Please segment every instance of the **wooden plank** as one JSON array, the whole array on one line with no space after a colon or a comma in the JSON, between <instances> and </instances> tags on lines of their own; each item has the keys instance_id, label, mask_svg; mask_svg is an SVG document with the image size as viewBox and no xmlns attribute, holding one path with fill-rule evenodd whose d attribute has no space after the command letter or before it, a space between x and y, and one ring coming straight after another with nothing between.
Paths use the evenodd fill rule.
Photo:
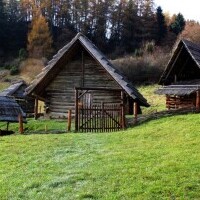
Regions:
<instances>
[{"instance_id":1,"label":"wooden plank","mask_svg":"<svg viewBox=\"0 0 200 200\"><path fill-rule=\"evenodd\" d=\"M196 96L196 109L199 110L200 108L200 91L198 90L197 89Z\"/></svg>"},{"instance_id":2,"label":"wooden plank","mask_svg":"<svg viewBox=\"0 0 200 200\"><path fill-rule=\"evenodd\" d=\"M23 126L23 118L21 112L18 117L19 123L19 133L23 134L24 131Z\"/></svg>"},{"instance_id":3,"label":"wooden plank","mask_svg":"<svg viewBox=\"0 0 200 200\"><path fill-rule=\"evenodd\" d=\"M75 89L75 130L77 133L78 129L78 91L79 90Z\"/></svg>"},{"instance_id":4,"label":"wooden plank","mask_svg":"<svg viewBox=\"0 0 200 200\"><path fill-rule=\"evenodd\" d=\"M39 118L38 117L38 98L36 96L35 101L34 114L35 119Z\"/></svg>"},{"instance_id":5,"label":"wooden plank","mask_svg":"<svg viewBox=\"0 0 200 200\"><path fill-rule=\"evenodd\" d=\"M90 90L101 91L99 90L104 91L116 91L121 92L122 90L123 89L111 88L97 88L95 87L96 88L83 87L85 88L81 87L75 87L75 89L80 90Z\"/></svg>"},{"instance_id":6,"label":"wooden plank","mask_svg":"<svg viewBox=\"0 0 200 200\"><path fill-rule=\"evenodd\" d=\"M72 111L70 110L68 110L68 129L66 130L71 131L71 123Z\"/></svg>"},{"instance_id":7,"label":"wooden plank","mask_svg":"<svg viewBox=\"0 0 200 200\"><path fill-rule=\"evenodd\" d=\"M137 123L137 117L138 113L137 102L134 102L134 123Z\"/></svg>"}]
</instances>

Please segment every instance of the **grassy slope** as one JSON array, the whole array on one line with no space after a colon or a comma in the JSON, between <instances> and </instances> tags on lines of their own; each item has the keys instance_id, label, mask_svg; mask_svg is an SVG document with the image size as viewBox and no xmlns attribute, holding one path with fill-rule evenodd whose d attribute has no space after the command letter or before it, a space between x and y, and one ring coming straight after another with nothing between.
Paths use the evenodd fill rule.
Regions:
<instances>
[{"instance_id":1,"label":"grassy slope","mask_svg":"<svg viewBox=\"0 0 200 200\"><path fill-rule=\"evenodd\" d=\"M1 82L0 85L0 91L1 91L10 86L10 83L8 82Z\"/></svg>"},{"instance_id":2,"label":"grassy slope","mask_svg":"<svg viewBox=\"0 0 200 200\"><path fill-rule=\"evenodd\" d=\"M166 108L165 102L166 100L164 95L158 95L154 93L156 89L157 89L161 86L157 85L150 85L146 86L142 86L138 87L138 89L141 93L147 100L148 102L151 106L148 108L143 108L143 113L146 114L150 112L154 112L159 111L167 109Z\"/></svg>"},{"instance_id":3,"label":"grassy slope","mask_svg":"<svg viewBox=\"0 0 200 200\"><path fill-rule=\"evenodd\" d=\"M189 115L187 116L178 116L156 120L147 123L124 132L109 133L101 134L87 134L35 135L0 137L0 199L90 199L200 199L200 152L199 148L200 138L200 132L199 115Z\"/></svg>"}]
</instances>

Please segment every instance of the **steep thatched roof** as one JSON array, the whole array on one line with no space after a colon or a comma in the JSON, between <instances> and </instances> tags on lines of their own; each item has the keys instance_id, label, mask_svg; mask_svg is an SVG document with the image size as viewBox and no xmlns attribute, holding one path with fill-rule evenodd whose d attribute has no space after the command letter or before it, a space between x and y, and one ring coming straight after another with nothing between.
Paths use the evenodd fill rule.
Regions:
<instances>
[{"instance_id":1,"label":"steep thatched roof","mask_svg":"<svg viewBox=\"0 0 200 200\"><path fill-rule=\"evenodd\" d=\"M11 85L7 88L5 89L1 92L0 91L0 96L11 96L15 95L15 94L21 87L22 86L26 85L27 86L25 82L24 81L20 81L20 82L15 83ZM24 91L20 91L22 92L18 92L17 95L16 93L17 97L22 98L24 97Z\"/></svg>"},{"instance_id":2,"label":"steep thatched roof","mask_svg":"<svg viewBox=\"0 0 200 200\"><path fill-rule=\"evenodd\" d=\"M53 79L54 75L54 71L56 71L57 63L61 60L64 55L67 56L73 48L78 41L88 53L104 68L119 85L122 89L124 89L127 94L134 99L142 106L149 106L146 99L144 98L132 84L131 82L126 79L123 74L116 69L116 68L103 54L87 37L80 33L75 36L75 37L70 43L65 46L60 50L58 52L43 70L36 78L26 90L25 94L34 94L34 92L37 96L39 92L42 88L44 89L47 84Z\"/></svg>"},{"instance_id":3,"label":"steep thatched roof","mask_svg":"<svg viewBox=\"0 0 200 200\"><path fill-rule=\"evenodd\" d=\"M23 118L24 123L26 121L25 118L25 114L22 110L20 106L17 104L15 100L9 97L5 96L0 96L0 121L11 122L18 122L18 118L19 114L22 114Z\"/></svg>"},{"instance_id":4,"label":"steep thatched roof","mask_svg":"<svg viewBox=\"0 0 200 200\"><path fill-rule=\"evenodd\" d=\"M200 45L196 44L193 43L187 40L181 40L178 45L171 58L164 71L160 79L159 84L169 84L173 81L173 77L177 74L178 79L189 79L191 80L200 78Z\"/></svg>"}]
</instances>

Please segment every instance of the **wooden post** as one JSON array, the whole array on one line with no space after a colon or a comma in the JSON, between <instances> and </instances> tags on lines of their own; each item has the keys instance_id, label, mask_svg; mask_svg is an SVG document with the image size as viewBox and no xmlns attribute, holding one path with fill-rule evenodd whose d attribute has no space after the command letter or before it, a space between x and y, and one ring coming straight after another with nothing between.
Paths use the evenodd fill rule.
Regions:
<instances>
[{"instance_id":1,"label":"wooden post","mask_svg":"<svg viewBox=\"0 0 200 200\"><path fill-rule=\"evenodd\" d=\"M39 118L38 117L38 98L36 96L35 103L34 111L35 119Z\"/></svg>"},{"instance_id":2,"label":"wooden post","mask_svg":"<svg viewBox=\"0 0 200 200\"><path fill-rule=\"evenodd\" d=\"M70 109L68 112L68 129L66 130L71 131L71 121L72 111Z\"/></svg>"},{"instance_id":3,"label":"wooden post","mask_svg":"<svg viewBox=\"0 0 200 200\"><path fill-rule=\"evenodd\" d=\"M23 129L23 118L21 112L18 116L19 126L19 132L22 134L24 130Z\"/></svg>"},{"instance_id":4,"label":"wooden post","mask_svg":"<svg viewBox=\"0 0 200 200\"><path fill-rule=\"evenodd\" d=\"M196 96L196 109L199 110L200 108L200 91L198 90L197 89Z\"/></svg>"},{"instance_id":5,"label":"wooden post","mask_svg":"<svg viewBox=\"0 0 200 200\"><path fill-rule=\"evenodd\" d=\"M45 126L45 131L46 133L48 129L46 123Z\"/></svg>"},{"instance_id":6,"label":"wooden post","mask_svg":"<svg viewBox=\"0 0 200 200\"><path fill-rule=\"evenodd\" d=\"M84 87L84 83L85 69L84 56L84 52L82 50L82 87Z\"/></svg>"},{"instance_id":7,"label":"wooden post","mask_svg":"<svg viewBox=\"0 0 200 200\"><path fill-rule=\"evenodd\" d=\"M137 121L138 109L137 102L134 102L134 123L137 123Z\"/></svg>"},{"instance_id":8,"label":"wooden post","mask_svg":"<svg viewBox=\"0 0 200 200\"><path fill-rule=\"evenodd\" d=\"M7 122L7 132L9 128L9 122Z\"/></svg>"},{"instance_id":9,"label":"wooden post","mask_svg":"<svg viewBox=\"0 0 200 200\"><path fill-rule=\"evenodd\" d=\"M178 82L177 81L177 75L175 73L174 79L174 83Z\"/></svg>"},{"instance_id":10,"label":"wooden post","mask_svg":"<svg viewBox=\"0 0 200 200\"><path fill-rule=\"evenodd\" d=\"M121 128L124 129L125 129L125 111L124 98L124 93L125 92L121 91L121 107L122 105L121 110Z\"/></svg>"},{"instance_id":11,"label":"wooden post","mask_svg":"<svg viewBox=\"0 0 200 200\"><path fill-rule=\"evenodd\" d=\"M166 106L169 111L170 109L170 101L169 103L170 99L170 96L168 95L166 95Z\"/></svg>"},{"instance_id":12,"label":"wooden post","mask_svg":"<svg viewBox=\"0 0 200 200\"><path fill-rule=\"evenodd\" d=\"M75 132L79 131L78 130L78 91L79 90L75 89Z\"/></svg>"}]
</instances>

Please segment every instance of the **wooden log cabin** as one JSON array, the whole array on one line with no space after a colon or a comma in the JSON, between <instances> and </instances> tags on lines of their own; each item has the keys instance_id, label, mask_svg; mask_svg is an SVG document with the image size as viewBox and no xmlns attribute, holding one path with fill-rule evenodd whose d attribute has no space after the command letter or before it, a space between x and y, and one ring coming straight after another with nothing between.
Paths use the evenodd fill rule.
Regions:
<instances>
[{"instance_id":1,"label":"wooden log cabin","mask_svg":"<svg viewBox=\"0 0 200 200\"><path fill-rule=\"evenodd\" d=\"M34 96L38 100L44 101L45 105L45 117L52 118L66 118L68 110L72 110L72 115L75 115L76 94L80 100L81 95L84 97L82 102L78 101L79 107L82 104L95 104L105 102L120 103L122 99L122 92L127 114L133 107L133 103L137 101L138 110L140 106L149 106L146 100L138 91L116 68L87 37L80 33L78 33L72 41L61 49L53 58L26 90L26 94ZM76 90L78 93L74 94Z\"/></svg>"},{"instance_id":2,"label":"wooden log cabin","mask_svg":"<svg viewBox=\"0 0 200 200\"><path fill-rule=\"evenodd\" d=\"M20 106L25 113L29 114L34 113L34 105L35 101L34 98L29 97L25 95L24 94L25 90L27 87L28 86L25 81L21 80L12 84L7 88L0 92L0 96L5 96L13 98Z\"/></svg>"},{"instance_id":3,"label":"wooden log cabin","mask_svg":"<svg viewBox=\"0 0 200 200\"><path fill-rule=\"evenodd\" d=\"M200 109L200 45L198 45L186 40L181 40L179 43L166 68L160 79L159 84L163 86L157 90L156 93L162 95L166 95L166 107L169 109L181 109L187 108Z\"/></svg>"}]
</instances>

